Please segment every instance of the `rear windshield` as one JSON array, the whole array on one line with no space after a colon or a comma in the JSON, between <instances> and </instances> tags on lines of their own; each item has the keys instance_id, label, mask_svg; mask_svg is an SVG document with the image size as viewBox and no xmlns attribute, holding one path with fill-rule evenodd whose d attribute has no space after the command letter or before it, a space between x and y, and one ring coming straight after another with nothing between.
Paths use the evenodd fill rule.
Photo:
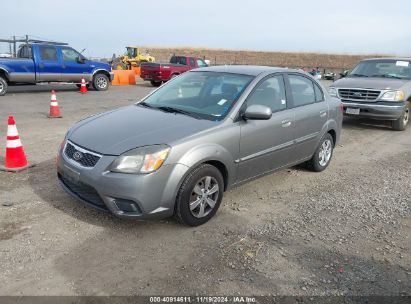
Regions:
<instances>
[{"instance_id":1,"label":"rear windshield","mask_svg":"<svg viewBox=\"0 0 411 304\"><path fill-rule=\"evenodd\" d=\"M352 71L349 75L349 77L375 77L386 78L407 79L411 79L411 64L409 60L405 60L380 59L382 60L375 60L363 61L358 64Z\"/></svg>"},{"instance_id":2,"label":"rear windshield","mask_svg":"<svg viewBox=\"0 0 411 304\"><path fill-rule=\"evenodd\" d=\"M172 58L171 56L170 63L175 64L187 65L187 62L186 57L177 56L173 56Z\"/></svg>"},{"instance_id":3,"label":"rear windshield","mask_svg":"<svg viewBox=\"0 0 411 304\"><path fill-rule=\"evenodd\" d=\"M187 72L167 83L156 91L151 95L144 99L142 105L165 110L175 109L184 111L188 115L194 116L198 118L218 121L223 119L228 113L248 85L254 77L253 76L227 73L209 72Z\"/></svg>"}]
</instances>

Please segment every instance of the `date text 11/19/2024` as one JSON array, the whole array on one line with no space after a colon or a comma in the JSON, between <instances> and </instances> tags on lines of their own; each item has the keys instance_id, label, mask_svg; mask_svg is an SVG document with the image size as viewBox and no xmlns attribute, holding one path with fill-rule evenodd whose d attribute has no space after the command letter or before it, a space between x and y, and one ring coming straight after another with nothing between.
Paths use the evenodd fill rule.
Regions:
<instances>
[{"instance_id":1,"label":"date text 11/19/2024","mask_svg":"<svg viewBox=\"0 0 411 304\"><path fill-rule=\"evenodd\" d=\"M157 296L159 297L153 296L155 297L150 297L150 303L255 303L256 301L255 297L241 296L229 296L231 297L223 296L193 296L195 297L187 296Z\"/></svg>"}]
</instances>

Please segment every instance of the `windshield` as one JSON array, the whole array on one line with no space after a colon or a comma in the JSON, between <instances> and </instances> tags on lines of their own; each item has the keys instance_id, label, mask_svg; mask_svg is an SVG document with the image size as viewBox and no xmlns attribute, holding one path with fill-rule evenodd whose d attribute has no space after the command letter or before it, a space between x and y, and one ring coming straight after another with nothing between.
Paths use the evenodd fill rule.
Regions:
<instances>
[{"instance_id":1,"label":"windshield","mask_svg":"<svg viewBox=\"0 0 411 304\"><path fill-rule=\"evenodd\" d=\"M128 57L132 58L136 57L136 49L134 48L128 47L127 49L127 53L126 53Z\"/></svg>"},{"instance_id":2,"label":"windshield","mask_svg":"<svg viewBox=\"0 0 411 304\"><path fill-rule=\"evenodd\" d=\"M363 61L358 64L352 71L349 75L349 77L377 77L388 78L407 79L411 79L411 66L409 61L399 60L385 59L380 60L375 60Z\"/></svg>"},{"instance_id":3,"label":"windshield","mask_svg":"<svg viewBox=\"0 0 411 304\"><path fill-rule=\"evenodd\" d=\"M204 119L220 121L224 118L253 78L252 76L236 74L211 72L188 72L170 81L151 95L144 99L140 105L170 111L174 109L178 110L182 113Z\"/></svg>"}]
</instances>

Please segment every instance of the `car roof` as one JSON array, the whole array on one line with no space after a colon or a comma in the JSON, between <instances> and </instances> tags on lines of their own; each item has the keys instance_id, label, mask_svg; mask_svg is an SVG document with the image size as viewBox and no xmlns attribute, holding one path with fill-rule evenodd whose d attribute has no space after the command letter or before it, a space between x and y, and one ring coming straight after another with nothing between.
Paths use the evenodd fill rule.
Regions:
<instances>
[{"instance_id":1,"label":"car roof","mask_svg":"<svg viewBox=\"0 0 411 304\"><path fill-rule=\"evenodd\" d=\"M388 60L405 61L411 61L411 58L397 57L381 57L379 58L370 58L362 60L363 61L373 61L384 60Z\"/></svg>"},{"instance_id":2,"label":"car roof","mask_svg":"<svg viewBox=\"0 0 411 304\"><path fill-rule=\"evenodd\" d=\"M286 71L291 72L297 72L297 70L285 68L273 67L266 66L248 65L223 65L219 66L215 66L199 68L194 71L220 72L221 73L231 73L247 75L253 76L257 76L260 74L268 72L282 72Z\"/></svg>"}]
</instances>

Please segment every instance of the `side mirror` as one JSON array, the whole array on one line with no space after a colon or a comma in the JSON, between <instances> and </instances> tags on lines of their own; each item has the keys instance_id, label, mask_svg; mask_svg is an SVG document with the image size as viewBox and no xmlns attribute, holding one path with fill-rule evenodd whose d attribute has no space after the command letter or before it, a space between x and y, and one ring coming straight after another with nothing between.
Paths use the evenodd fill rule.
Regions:
<instances>
[{"instance_id":1,"label":"side mirror","mask_svg":"<svg viewBox=\"0 0 411 304\"><path fill-rule=\"evenodd\" d=\"M84 64L86 60L84 57L78 56L76 59L77 63L79 63Z\"/></svg>"},{"instance_id":2,"label":"side mirror","mask_svg":"<svg viewBox=\"0 0 411 304\"><path fill-rule=\"evenodd\" d=\"M271 118L272 116L272 110L268 107L263 105L259 105L258 104L254 105L249 105L242 116L242 117L247 120L267 120Z\"/></svg>"}]
</instances>

